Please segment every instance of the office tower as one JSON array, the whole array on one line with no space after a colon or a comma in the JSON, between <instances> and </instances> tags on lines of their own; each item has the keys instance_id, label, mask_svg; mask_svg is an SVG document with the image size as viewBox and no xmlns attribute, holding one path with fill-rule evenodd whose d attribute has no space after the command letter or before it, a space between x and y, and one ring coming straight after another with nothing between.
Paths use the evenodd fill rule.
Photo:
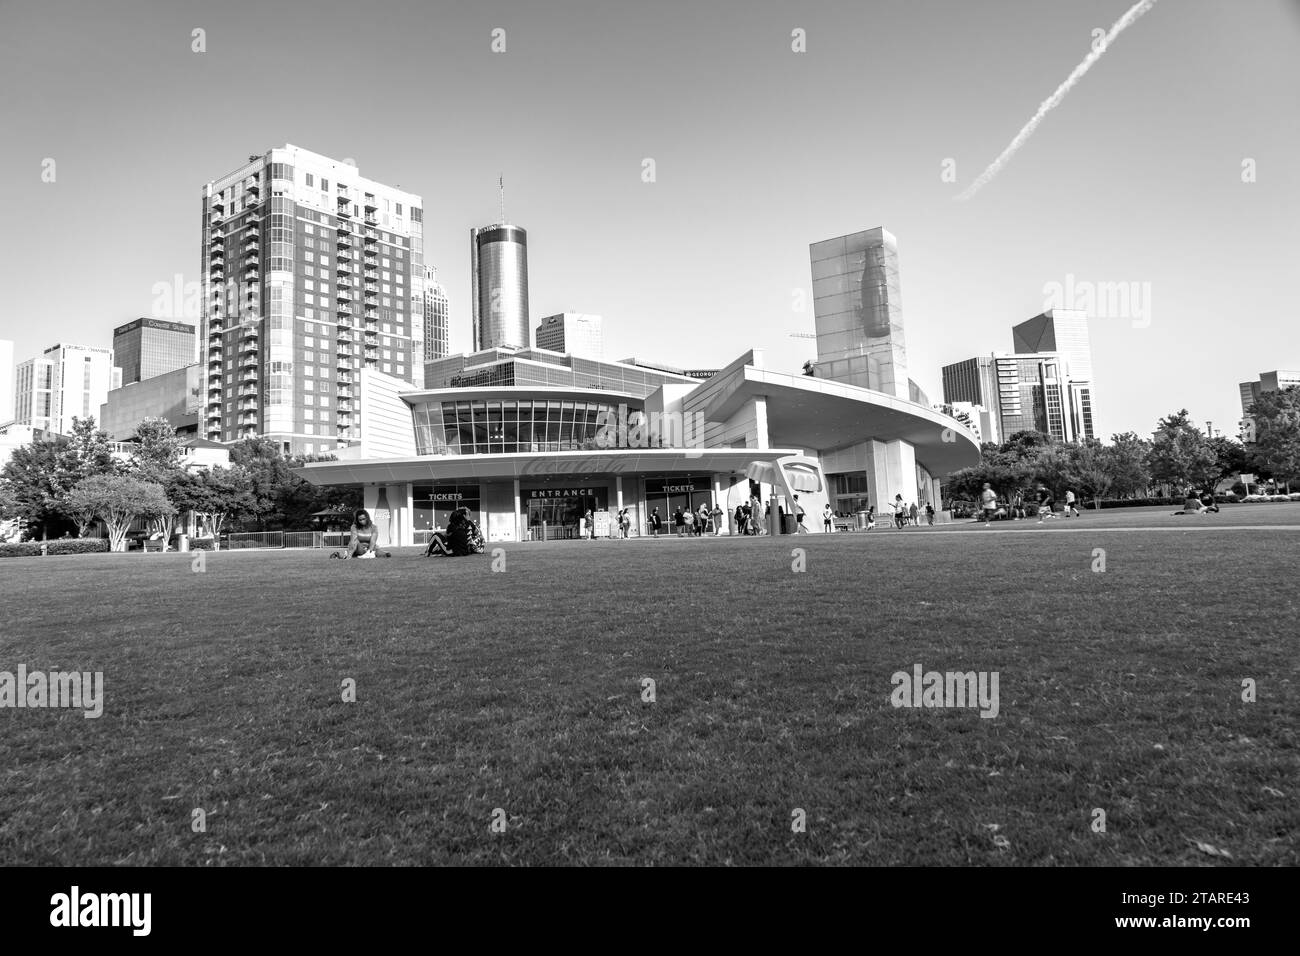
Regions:
<instances>
[{"instance_id":1,"label":"office tower","mask_svg":"<svg viewBox=\"0 0 1300 956\"><path fill-rule=\"evenodd\" d=\"M1252 413L1252 405L1266 392L1283 391L1292 387L1300 387L1300 370L1276 370L1261 373L1258 380L1239 384L1239 390L1242 412L1242 419L1240 423L1241 434L1249 440L1253 440L1254 421Z\"/></svg>"},{"instance_id":2,"label":"office tower","mask_svg":"<svg viewBox=\"0 0 1300 956\"><path fill-rule=\"evenodd\" d=\"M409 382L416 380L423 309L418 302L417 278L424 275L422 197L363 177L356 166L291 145L250 156L247 163L202 187L202 266L205 277L204 317L200 340L206 379L202 435L223 442L264 435L292 454L328 452L360 439L364 425L356 401L357 374L367 367Z\"/></svg>"},{"instance_id":3,"label":"office tower","mask_svg":"<svg viewBox=\"0 0 1300 956\"><path fill-rule=\"evenodd\" d=\"M988 357L978 357L944 366L942 370L944 402L955 407L966 403L989 410L989 420L980 427L982 441L1000 443L1018 431L1036 430L1062 441L1074 442L1094 437L1091 382L1074 380L1070 372L1072 365L1059 353L1012 354L996 353Z\"/></svg>"},{"instance_id":4,"label":"office tower","mask_svg":"<svg viewBox=\"0 0 1300 956\"><path fill-rule=\"evenodd\" d=\"M14 398L15 394L14 365L14 343L9 340L0 339L0 425L8 424L14 421Z\"/></svg>"},{"instance_id":5,"label":"office tower","mask_svg":"<svg viewBox=\"0 0 1300 956\"><path fill-rule=\"evenodd\" d=\"M1057 353L1068 362L1071 379L1082 382L1093 382L1093 373L1090 340L1086 312L1078 310L1049 309L1043 313L1012 327L1013 339L1012 351L1016 354Z\"/></svg>"},{"instance_id":6,"label":"office tower","mask_svg":"<svg viewBox=\"0 0 1300 956\"><path fill-rule=\"evenodd\" d=\"M1275 370L1261 373L1257 381L1242 383L1239 387L1243 416L1248 416L1252 404L1259 399L1264 392L1284 391L1292 387L1300 387L1300 370Z\"/></svg>"},{"instance_id":7,"label":"office tower","mask_svg":"<svg viewBox=\"0 0 1300 956\"><path fill-rule=\"evenodd\" d=\"M37 357L21 363L16 369L15 409L14 416L17 423L62 434L71 434L73 418L97 418L110 390L120 385L120 371L116 368L112 349L56 344Z\"/></svg>"},{"instance_id":8,"label":"office tower","mask_svg":"<svg viewBox=\"0 0 1300 956\"><path fill-rule=\"evenodd\" d=\"M817 350L816 376L889 393L907 400L910 396L906 357L896 238L880 227L812 244L810 248Z\"/></svg>"},{"instance_id":9,"label":"office tower","mask_svg":"<svg viewBox=\"0 0 1300 956\"><path fill-rule=\"evenodd\" d=\"M436 269L430 266L425 269L423 310L424 320L424 340L423 361L430 361L443 358L450 354L449 319L449 301L444 287L438 282Z\"/></svg>"},{"instance_id":10,"label":"office tower","mask_svg":"<svg viewBox=\"0 0 1300 956\"><path fill-rule=\"evenodd\" d=\"M542 318L536 329L536 348L599 360L604 359L603 338L603 319L599 315L570 312L566 312Z\"/></svg>"},{"instance_id":11,"label":"office tower","mask_svg":"<svg viewBox=\"0 0 1300 956\"><path fill-rule=\"evenodd\" d=\"M141 318L113 329L113 351L118 366L122 371L122 384L127 385L180 369L195 362L196 328L190 324Z\"/></svg>"},{"instance_id":12,"label":"office tower","mask_svg":"<svg viewBox=\"0 0 1300 956\"><path fill-rule=\"evenodd\" d=\"M530 348L527 264L527 237L524 229L503 222L471 230L471 303L475 352L495 348Z\"/></svg>"}]
</instances>

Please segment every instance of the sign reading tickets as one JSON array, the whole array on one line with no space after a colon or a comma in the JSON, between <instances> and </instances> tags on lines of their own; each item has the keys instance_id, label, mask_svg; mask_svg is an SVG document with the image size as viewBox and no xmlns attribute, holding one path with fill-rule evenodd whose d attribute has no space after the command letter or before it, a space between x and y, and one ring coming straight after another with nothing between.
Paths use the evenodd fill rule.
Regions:
<instances>
[{"instance_id":1,"label":"sign reading tickets","mask_svg":"<svg viewBox=\"0 0 1300 956\"><path fill-rule=\"evenodd\" d=\"M604 511L594 513L594 518L595 537L609 537L612 529L610 512Z\"/></svg>"}]
</instances>

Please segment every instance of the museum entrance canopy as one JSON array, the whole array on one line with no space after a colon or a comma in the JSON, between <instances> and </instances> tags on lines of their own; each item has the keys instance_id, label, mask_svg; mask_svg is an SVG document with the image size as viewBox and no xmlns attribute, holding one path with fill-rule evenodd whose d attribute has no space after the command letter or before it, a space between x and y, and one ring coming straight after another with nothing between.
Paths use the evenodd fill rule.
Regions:
<instances>
[{"instance_id":1,"label":"museum entrance canopy","mask_svg":"<svg viewBox=\"0 0 1300 956\"><path fill-rule=\"evenodd\" d=\"M396 459L346 460L310 463L294 470L305 479L320 485L356 485L438 481L521 479L550 476L603 474L618 475L713 473L745 473L753 462L770 462L799 453L795 448L756 449L748 448L675 449L629 449L470 455L435 455Z\"/></svg>"}]
</instances>

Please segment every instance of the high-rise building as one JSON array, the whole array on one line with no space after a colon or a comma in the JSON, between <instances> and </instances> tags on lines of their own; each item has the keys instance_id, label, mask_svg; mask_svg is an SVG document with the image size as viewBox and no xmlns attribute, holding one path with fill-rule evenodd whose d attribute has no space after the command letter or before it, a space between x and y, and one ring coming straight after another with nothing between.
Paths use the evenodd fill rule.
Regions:
<instances>
[{"instance_id":1,"label":"high-rise building","mask_svg":"<svg viewBox=\"0 0 1300 956\"><path fill-rule=\"evenodd\" d=\"M989 410L989 421L980 428L982 441L1001 442L1018 431L1037 430L1061 441L1078 441L1094 437L1090 382L1074 380L1069 362L1061 354L1053 353L1012 354L997 353L988 357L977 357L946 366L942 369L944 402L954 407L966 402Z\"/></svg>"},{"instance_id":2,"label":"high-rise building","mask_svg":"<svg viewBox=\"0 0 1300 956\"><path fill-rule=\"evenodd\" d=\"M116 368L112 349L56 344L37 357L21 363L16 369L15 405L14 418L17 423L62 434L71 434L73 418L97 418L110 390L120 385L120 371Z\"/></svg>"},{"instance_id":3,"label":"high-rise building","mask_svg":"<svg viewBox=\"0 0 1300 956\"><path fill-rule=\"evenodd\" d=\"M14 369L14 343L9 340L0 339L0 425L8 424L14 421L14 402L15 392Z\"/></svg>"},{"instance_id":4,"label":"high-rise building","mask_svg":"<svg viewBox=\"0 0 1300 956\"><path fill-rule=\"evenodd\" d=\"M1254 418L1251 408L1264 392L1282 391L1292 387L1300 387L1300 370L1275 370L1261 373L1258 380L1239 384L1239 393L1242 411L1242 418L1240 422L1240 436L1247 441L1254 441Z\"/></svg>"},{"instance_id":5,"label":"high-rise building","mask_svg":"<svg viewBox=\"0 0 1300 956\"><path fill-rule=\"evenodd\" d=\"M1086 311L1077 310L1049 309L1043 313L1012 327L1013 341L1012 350L1014 354L1058 353L1066 359L1072 379L1081 382L1093 382L1093 368Z\"/></svg>"},{"instance_id":6,"label":"high-rise building","mask_svg":"<svg viewBox=\"0 0 1300 956\"><path fill-rule=\"evenodd\" d=\"M443 358L450 354L449 301L444 287L438 282L436 268L426 265L424 281L424 291L423 310L424 321L423 362L431 361Z\"/></svg>"},{"instance_id":7,"label":"high-rise building","mask_svg":"<svg viewBox=\"0 0 1300 956\"><path fill-rule=\"evenodd\" d=\"M1254 402L1265 392L1283 391L1291 387L1300 387L1300 370L1275 370L1261 373L1257 381L1240 383L1239 390L1243 417L1249 417L1250 409Z\"/></svg>"},{"instance_id":8,"label":"high-rise building","mask_svg":"<svg viewBox=\"0 0 1300 956\"><path fill-rule=\"evenodd\" d=\"M604 359L603 334L603 319L599 315L570 312L566 312L542 318L536 329L536 348L598 360Z\"/></svg>"},{"instance_id":9,"label":"high-rise building","mask_svg":"<svg viewBox=\"0 0 1300 956\"><path fill-rule=\"evenodd\" d=\"M122 371L122 384L127 385L168 373L194 363L196 359L196 328L191 324L156 320L149 318L141 318L113 329L113 351L118 366Z\"/></svg>"},{"instance_id":10,"label":"high-rise building","mask_svg":"<svg viewBox=\"0 0 1300 956\"><path fill-rule=\"evenodd\" d=\"M811 244L810 248L817 354L815 376L892 394L910 401L896 238L880 227Z\"/></svg>"},{"instance_id":11,"label":"high-rise building","mask_svg":"<svg viewBox=\"0 0 1300 956\"><path fill-rule=\"evenodd\" d=\"M290 145L249 157L247 163L202 187L202 267L205 277L204 315L200 341L206 380L202 434L211 440L230 441L256 435L270 438L292 453L324 453L358 440L365 426L355 402L358 371L367 367L415 384L424 311L417 292L424 274L422 197L361 176L357 166Z\"/></svg>"},{"instance_id":12,"label":"high-rise building","mask_svg":"<svg viewBox=\"0 0 1300 956\"><path fill-rule=\"evenodd\" d=\"M471 303L475 352L495 348L530 348L527 261L527 235L523 228L502 222L471 230Z\"/></svg>"}]
</instances>

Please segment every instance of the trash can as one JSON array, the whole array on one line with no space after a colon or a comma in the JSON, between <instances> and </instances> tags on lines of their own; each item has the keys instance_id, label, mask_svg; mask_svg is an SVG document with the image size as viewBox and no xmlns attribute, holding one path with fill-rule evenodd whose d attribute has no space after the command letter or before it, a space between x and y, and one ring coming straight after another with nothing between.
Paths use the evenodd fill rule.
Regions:
<instances>
[{"instance_id":1,"label":"trash can","mask_svg":"<svg viewBox=\"0 0 1300 956\"><path fill-rule=\"evenodd\" d=\"M786 534L797 534L797 519L794 514L782 513L782 524L781 533Z\"/></svg>"},{"instance_id":2,"label":"trash can","mask_svg":"<svg viewBox=\"0 0 1300 956\"><path fill-rule=\"evenodd\" d=\"M859 511L855 513L855 526L856 530L867 530L869 523L869 511Z\"/></svg>"}]
</instances>

